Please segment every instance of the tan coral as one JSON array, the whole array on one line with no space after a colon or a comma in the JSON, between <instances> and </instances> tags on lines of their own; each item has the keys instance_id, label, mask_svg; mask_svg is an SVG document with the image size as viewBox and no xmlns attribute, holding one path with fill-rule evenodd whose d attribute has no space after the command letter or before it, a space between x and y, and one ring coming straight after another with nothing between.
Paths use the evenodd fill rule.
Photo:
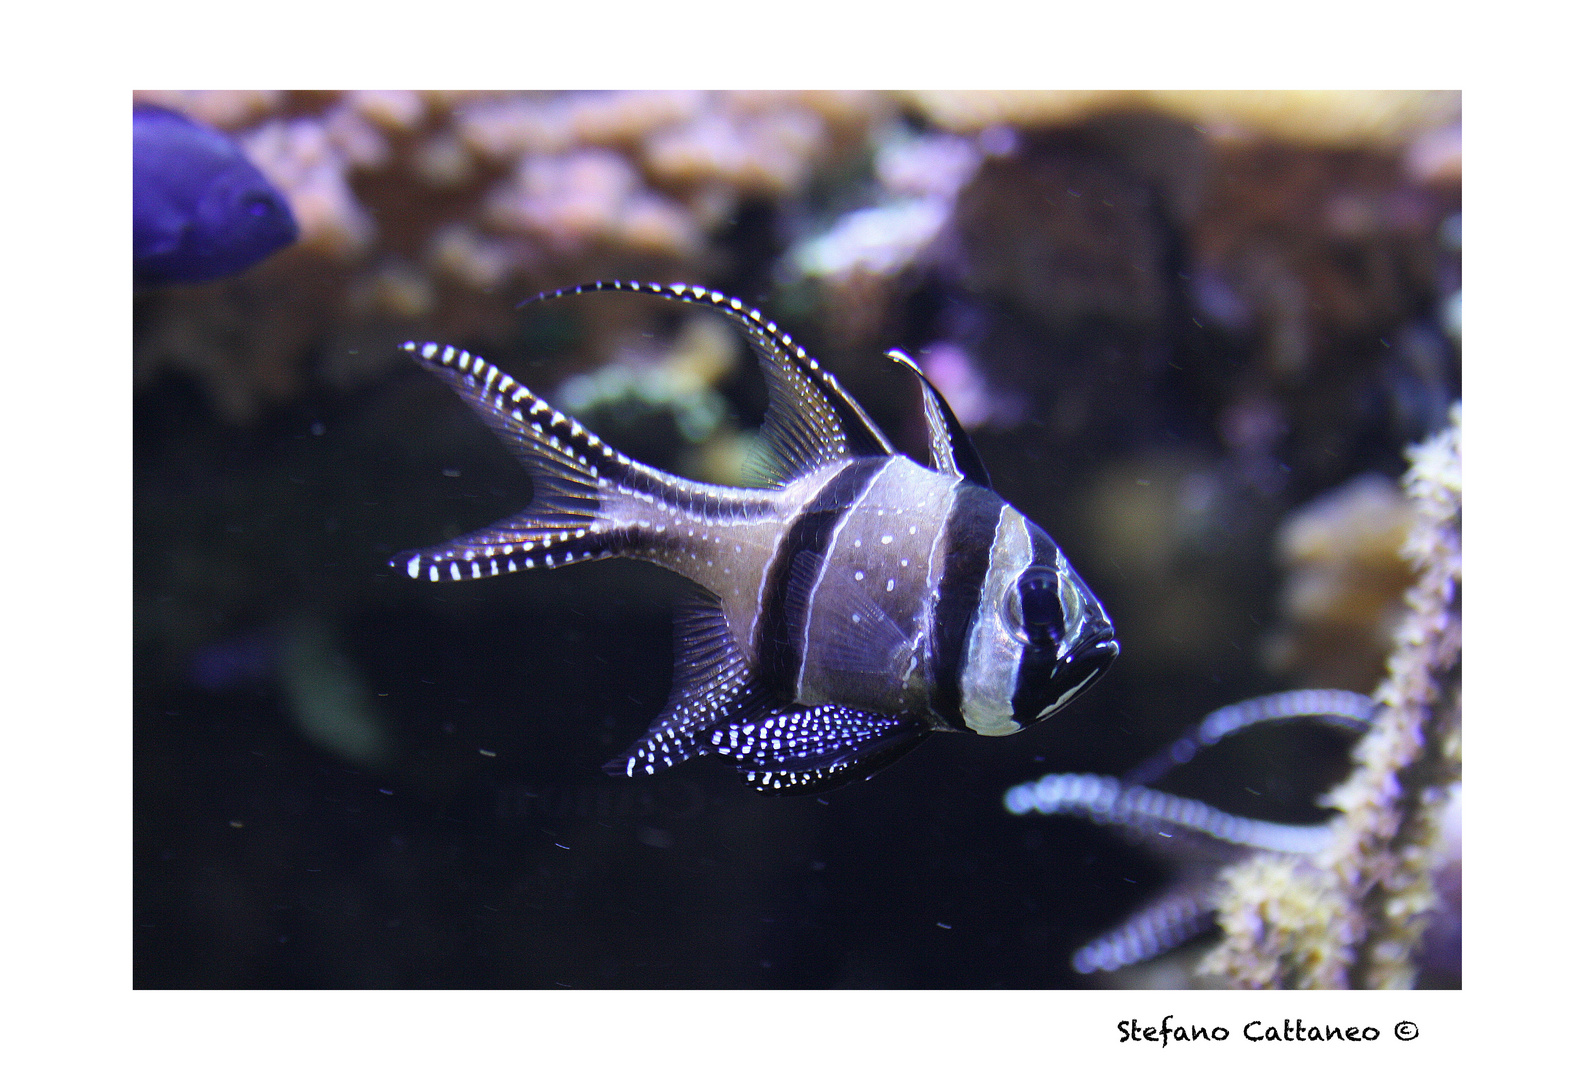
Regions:
<instances>
[{"instance_id":1,"label":"tan coral","mask_svg":"<svg viewBox=\"0 0 1595 1080\"><path fill-rule=\"evenodd\" d=\"M298 247L339 260L352 260L362 254L376 238L375 224L347 185L348 160L335 137L335 128L307 118L272 121L240 137L245 152L289 201L300 229Z\"/></svg>"},{"instance_id":2,"label":"tan coral","mask_svg":"<svg viewBox=\"0 0 1595 1080\"><path fill-rule=\"evenodd\" d=\"M165 106L201 122L226 130L234 130L272 113L281 108L287 97L286 92L269 90L212 90L206 91L148 90L134 92L134 101Z\"/></svg>"},{"instance_id":3,"label":"tan coral","mask_svg":"<svg viewBox=\"0 0 1595 1080\"><path fill-rule=\"evenodd\" d=\"M1418 133L1453 124L1460 114L1460 94L1447 91L1128 91L920 91L902 95L942 129L969 134L996 124L1033 128L1066 126L1113 111L1146 110L1184 118L1207 127L1214 134L1257 134L1317 145L1402 145Z\"/></svg>"},{"instance_id":4,"label":"tan coral","mask_svg":"<svg viewBox=\"0 0 1595 1080\"><path fill-rule=\"evenodd\" d=\"M1227 937L1204 965L1243 986L1362 987L1410 988L1416 977L1414 954L1437 900L1433 877L1449 851L1444 826L1446 807L1460 776L1461 419L1459 406L1452 408L1452 426L1411 451L1405 487L1418 515L1405 548L1419 576L1407 595L1408 612L1398 632L1372 729L1354 750L1355 772L1328 800L1342 812L1324 852L1289 862L1273 856L1240 865L1228 874L1218 917Z\"/></svg>"},{"instance_id":5,"label":"tan coral","mask_svg":"<svg viewBox=\"0 0 1595 1080\"><path fill-rule=\"evenodd\" d=\"M1280 528L1277 544L1280 560L1287 570L1281 596L1285 628L1265 642L1265 662L1276 671L1295 673L1307 684L1340 686L1367 693L1376 684L1403 612L1403 595L1414 579L1412 568L1402 555L1404 543L1413 526L1416 512L1394 482L1377 473L1352 479L1297 510Z\"/></svg>"}]
</instances>

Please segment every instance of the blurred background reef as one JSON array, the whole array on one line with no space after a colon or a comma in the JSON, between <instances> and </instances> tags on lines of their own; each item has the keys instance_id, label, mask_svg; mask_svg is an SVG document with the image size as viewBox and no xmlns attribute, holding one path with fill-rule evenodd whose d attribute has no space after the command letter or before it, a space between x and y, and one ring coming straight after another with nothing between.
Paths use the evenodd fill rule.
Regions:
<instances>
[{"instance_id":1,"label":"blurred background reef","mask_svg":"<svg viewBox=\"0 0 1595 1080\"><path fill-rule=\"evenodd\" d=\"M1407 447L1441 430L1460 391L1461 104L1455 93L149 92L134 95L228 132L290 204L300 239L236 278L135 293L135 983L140 986L1009 987L1192 984L1193 953L1110 977L1077 975L1068 956L1166 883L1178 869L1085 822L1006 815L1003 790L1051 770L1119 775L1214 707L1291 686L1374 691L1413 575L1400 553L1415 513L1398 484ZM1001 493L1055 536L1116 619L1124 655L1098 688L1064 715L1010 739L943 736L876 778L817 799L763 800L712 763L637 782L608 778L599 767L643 732L669 687L672 576L620 561L432 588L391 573L387 557L488 523L526 503L530 485L511 457L448 390L404 360L395 345L416 336L481 352L642 461L688 476L739 484L765 400L755 363L724 321L638 298L605 296L515 309L535 290L608 277L705 284L757 304L831 369L904 450L923 454L916 390L881 354L895 346L916 355L971 431ZM1247 733L1175 772L1162 786L1234 813L1290 823L1324 820L1317 797L1347 775L1349 738L1332 730ZM1449 951L1425 961L1419 985L1458 985Z\"/></svg>"}]
</instances>

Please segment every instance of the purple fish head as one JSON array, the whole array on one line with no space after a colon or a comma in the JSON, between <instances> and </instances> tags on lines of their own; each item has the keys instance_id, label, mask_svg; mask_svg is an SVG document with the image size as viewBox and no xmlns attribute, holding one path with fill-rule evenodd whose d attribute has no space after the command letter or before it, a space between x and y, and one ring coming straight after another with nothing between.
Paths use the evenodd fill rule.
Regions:
<instances>
[{"instance_id":1,"label":"purple fish head","mask_svg":"<svg viewBox=\"0 0 1595 1080\"><path fill-rule=\"evenodd\" d=\"M240 272L297 239L298 227L285 198L228 137L173 111L153 106L137 106L133 114L134 278L145 284L206 281Z\"/></svg>"},{"instance_id":2,"label":"purple fish head","mask_svg":"<svg viewBox=\"0 0 1595 1080\"><path fill-rule=\"evenodd\" d=\"M252 164L241 158L234 166L216 175L202 193L195 208L193 242L195 262L206 266L210 276L221 276L242 270L297 240L298 227L286 200Z\"/></svg>"}]
</instances>

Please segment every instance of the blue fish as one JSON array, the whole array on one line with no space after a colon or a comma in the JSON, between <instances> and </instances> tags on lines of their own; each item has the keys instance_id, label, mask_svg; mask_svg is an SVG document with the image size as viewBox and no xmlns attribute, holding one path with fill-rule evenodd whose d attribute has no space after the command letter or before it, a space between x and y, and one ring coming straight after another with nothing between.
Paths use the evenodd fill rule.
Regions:
<instances>
[{"instance_id":1,"label":"blue fish","mask_svg":"<svg viewBox=\"0 0 1595 1080\"><path fill-rule=\"evenodd\" d=\"M296 240L299 228L285 199L228 137L166 108L140 104L133 109L133 235L135 282L144 285L201 282L236 274Z\"/></svg>"},{"instance_id":2,"label":"blue fish","mask_svg":"<svg viewBox=\"0 0 1595 1080\"><path fill-rule=\"evenodd\" d=\"M453 388L513 451L534 478L535 499L521 514L445 544L397 555L391 565L415 579L460 581L611 557L640 559L668 567L699 586L678 617L675 683L665 710L631 749L606 767L611 773L643 776L705 754L721 757L763 794L810 793L870 776L939 731L1005 736L1052 716L1097 680L1119 652L1112 624L1094 595L1050 537L992 490L988 473L949 406L908 355L888 353L917 377L931 443L931 469L901 455L838 382L772 322L743 301L703 287L612 281L541 293L537 300L588 292L631 292L711 307L735 320L758 351L771 400L765 425L765 488L721 487L680 478L625 457L483 358L451 346L407 341L403 349Z\"/></svg>"}]
</instances>

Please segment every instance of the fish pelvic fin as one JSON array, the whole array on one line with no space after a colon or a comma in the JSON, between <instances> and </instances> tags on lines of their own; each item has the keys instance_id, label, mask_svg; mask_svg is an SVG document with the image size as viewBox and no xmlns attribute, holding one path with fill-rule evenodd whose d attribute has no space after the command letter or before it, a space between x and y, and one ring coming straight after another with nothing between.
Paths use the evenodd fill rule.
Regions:
<instances>
[{"instance_id":1,"label":"fish pelvic fin","mask_svg":"<svg viewBox=\"0 0 1595 1080\"><path fill-rule=\"evenodd\" d=\"M642 777L706 754L720 755L756 790L769 795L812 795L873 775L914 748L929 735L929 728L917 718L882 715L839 705L801 706L782 704L753 671L717 600L703 592L682 603L676 619L674 680L670 699L643 737L625 753L605 765L605 771L616 776Z\"/></svg>"},{"instance_id":2,"label":"fish pelvic fin","mask_svg":"<svg viewBox=\"0 0 1595 1080\"><path fill-rule=\"evenodd\" d=\"M602 512L606 503L633 498L670 500L682 482L615 451L577 421L567 416L486 359L454 346L407 341L400 348L449 385L514 453L534 480L534 500L522 512L483 529L430 548L399 552L389 564L412 578L435 581L489 577L525 569L550 568L599 558L630 555L654 539L636 526L621 527Z\"/></svg>"},{"instance_id":3,"label":"fish pelvic fin","mask_svg":"<svg viewBox=\"0 0 1595 1080\"><path fill-rule=\"evenodd\" d=\"M747 784L766 795L815 795L874 775L918 746L931 733L925 721L911 716L890 716L839 705L828 704L802 707L729 726L724 733L716 733L716 751L727 756Z\"/></svg>"}]
</instances>

